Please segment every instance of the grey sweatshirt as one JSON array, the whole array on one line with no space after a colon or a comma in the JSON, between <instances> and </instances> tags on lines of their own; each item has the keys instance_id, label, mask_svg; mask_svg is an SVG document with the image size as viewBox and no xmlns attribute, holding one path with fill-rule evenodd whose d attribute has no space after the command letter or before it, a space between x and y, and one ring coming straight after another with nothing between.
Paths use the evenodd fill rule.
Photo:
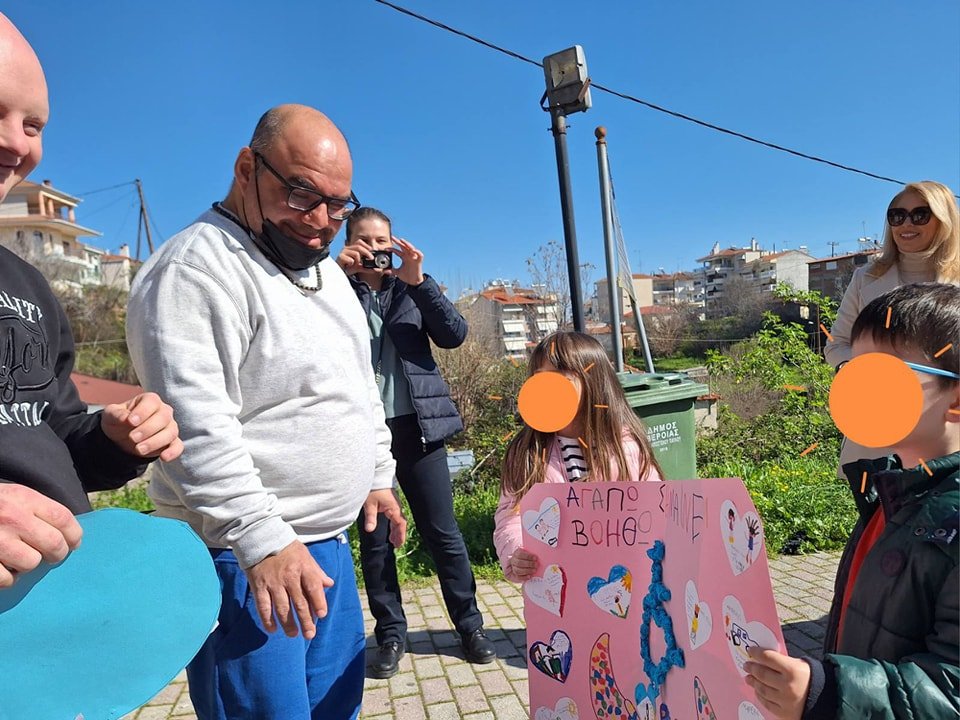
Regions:
<instances>
[{"instance_id":1,"label":"grey sweatshirt","mask_svg":"<svg viewBox=\"0 0 960 720\"><path fill-rule=\"evenodd\" d=\"M128 303L127 336L133 363L144 387L161 395L174 409L185 449L178 461L160 463L149 490L160 515L186 520L210 547L231 547L245 569L297 539L306 542L332 538L353 524L369 491L393 487L395 464L390 452L390 435L372 369L367 321L343 271L330 257L320 263L323 286L317 293L299 290L260 252L241 227L211 210L165 243L138 272ZM315 285L313 269L303 274L302 284Z\"/></svg>"}]
</instances>

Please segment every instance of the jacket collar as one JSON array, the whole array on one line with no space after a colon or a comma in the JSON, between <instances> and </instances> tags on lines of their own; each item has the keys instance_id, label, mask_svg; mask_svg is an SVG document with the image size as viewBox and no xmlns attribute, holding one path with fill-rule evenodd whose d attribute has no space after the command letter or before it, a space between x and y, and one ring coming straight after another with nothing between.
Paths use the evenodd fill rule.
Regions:
<instances>
[{"instance_id":1,"label":"jacket collar","mask_svg":"<svg viewBox=\"0 0 960 720\"><path fill-rule=\"evenodd\" d=\"M863 459L844 465L843 470L850 484L858 510L862 516L872 515L877 502L881 503L887 520L896 514L905 504L926 493L960 472L960 452L930 460L926 463L928 470L922 466L903 468L901 459L896 455L873 459ZM862 493L864 471L868 474L866 484Z\"/></svg>"}]
</instances>

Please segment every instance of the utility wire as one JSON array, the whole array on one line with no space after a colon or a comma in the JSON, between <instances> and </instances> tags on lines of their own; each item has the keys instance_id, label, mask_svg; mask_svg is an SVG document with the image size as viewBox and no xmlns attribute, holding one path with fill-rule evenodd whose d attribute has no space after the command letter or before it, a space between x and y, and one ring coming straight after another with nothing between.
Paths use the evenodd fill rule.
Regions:
<instances>
[{"instance_id":1,"label":"utility wire","mask_svg":"<svg viewBox=\"0 0 960 720\"><path fill-rule=\"evenodd\" d=\"M90 195L115 189L130 185L135 185L134 181L129 181L106 187L97 189L76 194L75 197L80 197L82 198Z\"/></svg>"},{"instance_id":2,"label":"utility wire","mask_svg":"<svg viewBox=\"0 0 960 720\"><path fill-rule=\"evenodd\" d=\"M590 87L597 90L688 122L765 147L850 172L859 174L872 178L905 186L904 181L877 174L796 150L707 122L683 113L677 112L626 93L619 92L591 80ZM385 0L373 0L401 13L499 52L526 63L542 68L542 63L437 21Z\"/></svg>"}]
</instances>

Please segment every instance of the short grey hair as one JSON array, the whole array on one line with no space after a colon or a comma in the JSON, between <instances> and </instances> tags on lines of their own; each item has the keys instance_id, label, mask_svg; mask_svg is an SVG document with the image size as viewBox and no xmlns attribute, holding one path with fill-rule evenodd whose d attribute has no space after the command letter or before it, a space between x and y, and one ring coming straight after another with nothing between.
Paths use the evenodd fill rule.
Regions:
<instances>
[{"instance_id":1,"label":"short grey hair","mask_svg":"<svg viewBox=\"0 0 960 720\"><path fill-rule=\"evenodd\" d=\"M285 120L283 111L278 108L272 108L262 115L257 124L248 147L256 153L263 153L271 149L282 133Z\"/></svg>"}]
</instances>

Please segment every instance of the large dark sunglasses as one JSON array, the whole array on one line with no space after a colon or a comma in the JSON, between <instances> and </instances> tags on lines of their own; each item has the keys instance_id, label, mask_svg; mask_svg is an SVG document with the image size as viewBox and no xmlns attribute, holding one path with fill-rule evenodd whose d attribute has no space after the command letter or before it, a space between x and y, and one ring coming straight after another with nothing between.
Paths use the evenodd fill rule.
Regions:
<instances>
[{"instance_id":1,"label":"large dark sunglasses","mask_svg":"<svg viewBox=\"0 0 960 720\"><path fill-rule=\"evenodd\" d=\"M908 217L913 225L918 226L926 225L930 220L932 216L932 211L927 205L909 210L902 208L889 208L887 211L887 220L890 226L902 226Z\"/></svg>"},{"instance_id":2,"label":"large dark sunglasses","mask_svg":"<svg viewBox=\"0 0 960 720\"><path fill-rule=\"evenodd\" d=\"M333 220L340 221L347 219L360 205L358 198L351 191L351 197L347 199L325 195L314 190L292 184L288 181L258 152L254 152L255 158L288 190L287 205L292 209L302 212L309 212L322 204L326 204L328 217Z\"/></svg>"}]
</instances>

